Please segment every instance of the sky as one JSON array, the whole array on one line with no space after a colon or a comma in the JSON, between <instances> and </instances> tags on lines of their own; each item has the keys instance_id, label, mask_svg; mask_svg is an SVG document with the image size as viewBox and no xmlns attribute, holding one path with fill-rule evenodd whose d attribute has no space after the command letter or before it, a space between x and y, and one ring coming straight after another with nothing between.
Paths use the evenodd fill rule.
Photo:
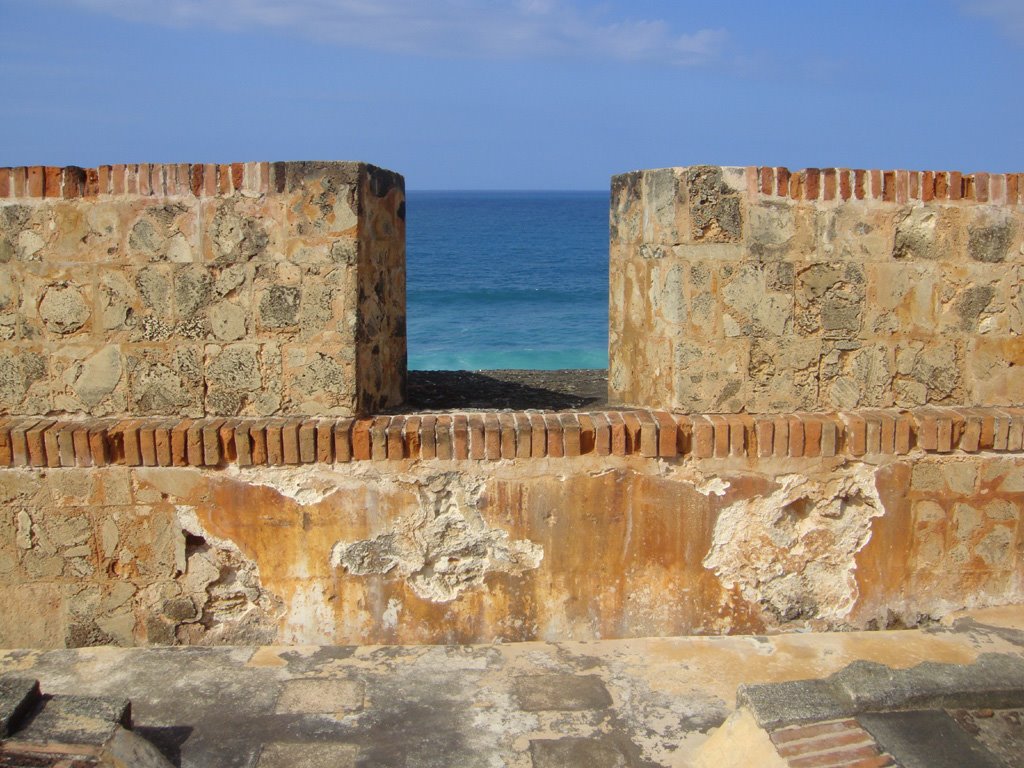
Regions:
<instances>
[{"instance_id":1,"label":"sky","mask_svg":"<svg viewBox=\"0 0 1024 768\"><path fill-rule=\"evenodd\" d=\"M704 2L685 0L526 0L503 2L484 0L0 0L0 77L6 97L0 115L0 165L81 165L141 162L234 162L256 160L362 160L399 171L410 189L607 189L610 175L634 169L697 164L868 167L1001 172L1024 171L1024 0L819 0Z\"/></svg>"}]
</instances>

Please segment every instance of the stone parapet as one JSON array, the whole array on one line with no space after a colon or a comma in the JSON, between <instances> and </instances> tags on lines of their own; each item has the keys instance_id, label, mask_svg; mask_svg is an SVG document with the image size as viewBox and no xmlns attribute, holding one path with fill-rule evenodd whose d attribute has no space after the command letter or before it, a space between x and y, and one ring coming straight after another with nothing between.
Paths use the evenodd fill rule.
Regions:
<instances>
[{"instance_id":1,"label":"stone parapet","mask_svg":"<svg viewBox=\"0 0 1024 768\"><path fill-rule=\"evenodd\" d=\"M611 183L610 398L625 404L701 413L763 413L868 408L914 408L926 405L1001 406L1024 404L1024 175L862 170L696 166L640 171L616 176Z\"/></svg>"},{"instance_id":2,"label":"stone parapet","mask_svg":"<svg viewBox=\"0 0 1024 768\"><path fill-rule=\"evenodd\" d=\"M404 399L406 358L404 181L401 176L363 163L345 162L258 163L101 166L95 169L34 167L0 169L0 414L74 414L91 417L349 415L398 406Z\"/></svg>"},{"instance_id":3,"label":"stone parapet","mask_svg":"<svg viewBox=\"0 0 1024 768\"><path fill-rule=\"evenodd\" d=\"M365 419L199 420L5 424L0 437L0 647L78 646L95 644L436 643L585 639L920 625L962 608L1014 603L1024 599L1024 461L1022 412L939 410L814 414L748 420L746 416L678 417L663 412L404 414Z\"/></svg>"}]
</instances>

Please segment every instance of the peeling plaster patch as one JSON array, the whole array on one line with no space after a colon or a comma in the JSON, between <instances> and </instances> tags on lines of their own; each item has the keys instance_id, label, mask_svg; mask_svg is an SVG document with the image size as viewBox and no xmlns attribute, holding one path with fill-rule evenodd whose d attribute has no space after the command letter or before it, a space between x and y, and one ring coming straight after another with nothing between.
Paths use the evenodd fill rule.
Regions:
<instances>
[{"instance_id":1,"label":"peeling plaster patch","mask_svg":"<svg viewBox=\"0 0 1024 768\"><path fill-rule=\"evenodd\" d=\"M225 472L248 484L268 487L302 506L318 504L339 490L338 480L336 476L313 470L308 467L298 468L281 468L271 472L266 471L266 467L259 467L257 472L248 471L230 465Z\"/></svg>"},{"instance_id":2,"label":"peeling plaster patch","mask_svg":"<svg viewBox=\"0 0 1024 768\"><path fill-rule=\"evenodd\" d=\"M731 485L729 481L724 481L718 477L713 477L695 486L695 490L705 496L715 495L720 497L724 495Z\"/></svg>"},{"instance_id":3,"label":"peeling plaster patch","mask_svg":"<svg viewBox=\"0 0 1024 768\"><path fill-rule=\"evenodd\" d=\"M543 557L543 547L527 540L511 540L507 531L487 526L475 507L481 485L460 486L450 472L427 479L418 489L419 510L411 516L399 520L392 530L369 539L350 543L340 542L332 549L331 564L355 575L387 574L393 571L404 579L420 598L434 602L451 602L467 590L482 585L487 572L521 573L538 567Z\"/></svg>"},{"instance_id":4,"label":"peeling plaster patch","mask_svg":"<svg viewBox=\"0 0 1024 768\"><path fill-rule=\"evenodd\" d=\"M686 483L692 486L695 491L706 497L713 495L720 497L724 495L732 485L730 481L717 476L708 476L708 473L700 471L694 467L687 465L672 465L667 462L661 462L662 476L675 482Z\"/></svg>"},{"instance_id":5,"label":"peeling plaster patch","mask_svg":"<svg viewBox=\"0 0 1024 768\"><path fill-rule=\"evenodd\" d=\"M189 543L181 557L185 568L177 583L197 607L196 615L184 621L177 631L179 641L207 644L232 642L236 643L271 642L277 635L277 619L283 612L281 600L262 588L258 565L244 554L234 542L213 535L203 527L194 507L176 504L175 510L178 522Z\"/></svg>"},{"instance_id":6,"label":"peeling plaster patch","mask_svg":"<svg viewBox=\"0 0 1024 768\"><path fill-rule=\"evenodd\" d=\"M282 623L284 643L293 644L300 642L327 645L332 642L335 620L330 610L329 598L324 591L323 585L313 580L309 580L298 585L287 604L287 616Z\"/></svg>"},{"instance_id":7,"label":"peeling plaster patch","mask_svg":"<svg viewBox=\"0 0 1024 768\"><path fill-rule=\"evenodd\" d=\"M382 624L385 629L391 630L397 627L399 614L402 608L401 602L394 598L388 601L387 606L381 617Z\"/></svg>"},{"instance_id":8,"label":"peeling plaster patch","mask_svg":"<svg viewBox=\"0 0 1024 768\"><path fill-rule=\"evenodd\" d=\"M838 621L848 615L859 595L855 577L855 555L869 542L872 518L885 514L876 490L872 470L866 467L844 472L838 471L819 480L796 475L780 477L780 488L767 497L744 499L722 510L715 527L711 550L702 564L716 573L726 589L738 587L745 600L760 604L784 621L815 618Z\"/></svg>"}]
</instances>

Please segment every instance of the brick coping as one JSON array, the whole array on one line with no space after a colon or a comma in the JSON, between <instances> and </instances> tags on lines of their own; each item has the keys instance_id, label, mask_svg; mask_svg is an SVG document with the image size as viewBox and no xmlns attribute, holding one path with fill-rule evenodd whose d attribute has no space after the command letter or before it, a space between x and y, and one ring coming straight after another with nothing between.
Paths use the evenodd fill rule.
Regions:
<instances>
[{"instance_id":1,"label":"brick coping","mask_svg":"<svg viewBox=\"0 0 1024 768\"><path fill-rule=\"evenodd\" d=\"M0 167L0 200L65 199L92 198L107 196L211 198L236 194L264 195L284 192L292 175L307 165L306 161L262 162L208 163L144 163L103 165L91 168L72 166L30 166ZM312 161L314 166L345 166L367 168L376 167L359 161Z\"/></svg>"},{"instance_id":2,"label":"brick coping","mask_svg":"<svg viewBox=\"0 0 1024 768\"><path fill-rule=\"evenodd\" d=\"M1024 173L979 173L967 174L955 171L926 171L831 168L810 168L793 172L784 167L759 167L745 167L748 194L807 201L831 201L870 200L902 204L910 201L984 203L1000 205L1024 205Z\"/></svg>"},{"instance_id":3,"label":"brick coping","mask_svg":"<svg viewBox=\"0 0 1024 768\"><path fill-rule=\"evenodd\" d=\"M92 168L45 166L0 167L0 199L50 198L67 199L105 195L176 196L210 197L238 192L266 193L283 188L285 163L247 162L222 164L168 163L146 163L103 165ZM1024 173L1010 173L832 168L810 168L792 171L785 167L745 166L747 189L750 194L804 201L872 200L895 203L940 201L1024 205Z\"/></svg>"},{"instance_id":4,"label":"brick coping","mask_svg":"<svg viewBox=\"0 0 1024 768\"><path fill-rule=\"evenodd\" d=\"M1024 452L1024 408L927 408L909 411L885 410L769 415L686 415L648 409L558 412L519 411L382 415L360 418L162 418L66 420L46 417L0 417L0 467L191 466L331 464L355 461L408 460L495 460L605 456L637 456L645 458L746 459L816 458L906 455L915 449L928 453Z\"/></svg>"}]
</instances>

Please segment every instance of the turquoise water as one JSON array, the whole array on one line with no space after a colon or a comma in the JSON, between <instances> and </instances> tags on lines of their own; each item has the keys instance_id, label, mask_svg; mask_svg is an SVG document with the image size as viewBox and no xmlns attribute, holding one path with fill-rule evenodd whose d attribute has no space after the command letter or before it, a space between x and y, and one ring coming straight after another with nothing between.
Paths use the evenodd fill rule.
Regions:
<instances>
[{"instance_id":1,"label":"turquoise water","mask_svg":"<svg viewBox=\"0 0 1024 768\"><path fill-rule=\"evenodd\" d=\"M604 192L420 192L407 192L407 307L409 367L415 370L445 370L607 368L608 284L608 194Z\"/></svg>"}]
</instances>

